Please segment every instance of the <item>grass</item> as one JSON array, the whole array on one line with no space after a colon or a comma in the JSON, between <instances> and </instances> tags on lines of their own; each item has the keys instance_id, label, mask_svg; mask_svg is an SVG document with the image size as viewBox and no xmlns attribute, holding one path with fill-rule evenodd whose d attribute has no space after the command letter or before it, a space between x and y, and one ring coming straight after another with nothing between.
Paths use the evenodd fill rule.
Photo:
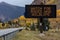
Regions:
<instances>
[{"instance_id":1,"label":"grass","mask_svg":"<svg viewBox=\"0 0 60 40\"><path fill-rule=\"evenodd\" d=\"M16 37L12 40L39 40L41 39L37 37L39 33L37 32L39 31L30 31L24 30L20 32L15 36Z\"/></svg>"},{"instance_id":2,"label":"grass","mask_svg":"<svg viewBox=\"0 0 60 40\"><path fill-rule=\"evenodd\" d=\"M60 29L59 31L55 31L55 29L52 30L51 28L51 30L44 32L45 36L40 36L40 35L39 31L32 31L22 30L22 31L17 33L16 36L11 40L60 40ZM2 40L1 37L0 40Z\"/></svg>"},{"instance_id":3,"label":"grass","mask_svg":"<svg viewBox=\"0 0 60 40\"><path fill-rule=\"evenodd\" d=\"M16 37L12 39L15 40L60 40L60 31L48 30L50 31L44 32L45 36L40 37L39 34L41 34L37 31L31 31L23 30L20 32L16 34L18 35L14 36Z\"/></svg>"},{"instance_id":4,"label":"grass","mask_svg":"<svg viewBox=\"0 0 60 40\"><path fill-rule=\"evenodd\" d=\"M50 29L49 31L45 32L46 37L45 35L45 37L41 37L42 40L60 40L60 30L58 31L55 30L57 29Z\"/></svg>"},{"instance_id":5,"label":"grass","mask_svg":"<svg viewBox=\"0 0 60 40\"><path fill-rule=\"evenodd\" d=\"M46 31L44 32L45 36L40 36L40 35L39 31L32 31L22 30L22 31L17 33L16 36L11 40L60 40L60 28L59 30L53 29L48 30L50 31ZM2 40L1 37L0 40Z\"/></svg>"},{"instance_id":6,"label":"grass","mask_svg":"<svg viewBox=\"0 0 60 40\"><path fill-rule=\"evenodd\" d=\"M0 40L2 40L2 38L0 38Z\"/></svg>"}]
</instances>

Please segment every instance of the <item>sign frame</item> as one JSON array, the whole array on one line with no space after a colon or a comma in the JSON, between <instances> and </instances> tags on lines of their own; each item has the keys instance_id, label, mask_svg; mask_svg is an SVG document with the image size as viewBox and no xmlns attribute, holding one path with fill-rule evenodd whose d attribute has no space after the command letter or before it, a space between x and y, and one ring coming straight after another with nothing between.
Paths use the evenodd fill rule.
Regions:
<instances>
[{"instance_id":1,"label":"sign frame","mask_svg":"<svg viewBox=\"0 0 60 40\"><path fill-rule=\"evenodd\" d=\"M24 16L27 18L56 18L56 5L26 5L25 8L25 12ZM41 8L42 6L42 15L44 14L44 7L51 7L51 12L50 16L36 16L31 16L31 9L29 9L34 7L40 7Z\"/></svg>"}]
</instances>

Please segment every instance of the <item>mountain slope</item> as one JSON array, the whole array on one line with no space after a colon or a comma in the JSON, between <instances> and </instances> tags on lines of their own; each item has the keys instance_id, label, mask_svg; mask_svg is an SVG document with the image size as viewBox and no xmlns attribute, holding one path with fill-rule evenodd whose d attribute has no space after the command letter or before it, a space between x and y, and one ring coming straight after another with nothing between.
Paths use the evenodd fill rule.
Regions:
<instances>
[{"instance_id":1,"label":"mountain slope","mask_svg":"<svg viewBox=\"0 0 60 40\"><path fill-rule=\"evenodd\" d=\"M26 11L24 9L26 8L22 7L11 5L7 3L3 2L1 2L0 5L0 20L5 21L11 20L12 19L17 18L22 15L24 15L24 11Z\"/></svg>"},{"instance_id":2,"label":"mountain slope","mask_svg":"<svg viewBox=\"0 0 60 40\"><path fill-rule=\"evenodd\" d=\"M45 4L53 4L51 5L56 4L58 10L59 8L60 10L60 0L45 0ZM34 0L32 3L32 5L40 5L42 1L44 4L44 1L43 0Z\"/></svg>"}]
</instances>

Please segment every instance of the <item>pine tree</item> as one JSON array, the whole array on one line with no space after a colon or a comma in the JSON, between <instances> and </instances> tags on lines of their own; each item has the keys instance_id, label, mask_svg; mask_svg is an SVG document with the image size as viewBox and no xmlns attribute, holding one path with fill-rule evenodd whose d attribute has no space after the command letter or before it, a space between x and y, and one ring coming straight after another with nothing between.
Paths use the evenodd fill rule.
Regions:
<instances>
[{"instance_id":1,"label":"pine tree","mask_svg":"<svg viewBox=\"0 0 60 40\"><path fill-rule=\"evenodd\" d=\"M43 20L43 29L44 31L48 31L49 30L49 26L50 24L47 18L46 18L44 19Z\"/></svg>"},{"instance_id":2,"label":"pine tree","mask_svg":"<svg viewBox=\"0 0 60 40\"><path fill-rule=\"evenodd\" d=\"M35 27L34 22L30 28L32 31L35 31Z\"/></svg>"}]
</instances>

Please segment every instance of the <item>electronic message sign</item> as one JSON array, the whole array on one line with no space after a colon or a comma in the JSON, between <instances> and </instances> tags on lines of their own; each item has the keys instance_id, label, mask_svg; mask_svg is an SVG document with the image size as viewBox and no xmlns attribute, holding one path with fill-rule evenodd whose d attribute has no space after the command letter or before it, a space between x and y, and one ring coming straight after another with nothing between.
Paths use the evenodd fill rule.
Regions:
<instances>
[{"instance_id":1,"label":"electronic message sign","mask_svg":"<svg viewBox=\"0 0 60 40\"><path fill-rule=\"evenodd\" d=\"M25 17L28 18L56 18L56 5L26 5L25 8Z\"/></svg>"}]
</instances>

